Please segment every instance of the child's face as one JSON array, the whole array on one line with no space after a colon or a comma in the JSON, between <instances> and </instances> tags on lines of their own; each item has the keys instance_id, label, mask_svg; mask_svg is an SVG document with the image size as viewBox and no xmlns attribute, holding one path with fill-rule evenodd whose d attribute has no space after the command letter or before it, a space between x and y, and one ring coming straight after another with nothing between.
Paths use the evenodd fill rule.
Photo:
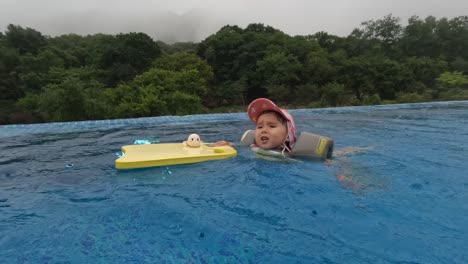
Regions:
<instances>
[{"instance_id":1,"label":"child's face","mask_svg":"<svg viewBox=\"0 0 468 264\"><path fill-rule=\"evenodd\" d=\"M286 125L282 123L274 113L267 113L259 115L257 122L255 133L255 143L260 147L264 149L274 149L279 147L285 142L287 135L287 129Z\"/></svg>"}]
</instances>

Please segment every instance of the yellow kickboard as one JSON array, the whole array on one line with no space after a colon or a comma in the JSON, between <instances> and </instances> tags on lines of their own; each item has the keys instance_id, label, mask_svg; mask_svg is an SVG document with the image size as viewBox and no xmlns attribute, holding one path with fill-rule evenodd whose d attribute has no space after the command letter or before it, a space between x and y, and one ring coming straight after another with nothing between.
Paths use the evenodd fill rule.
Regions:
<instances>
[{"instance_id":1,"label":"yellow kickboard","mask_svg":"<svg viewBox=\"0 0 468 264\"><path fill-rule=\"evenodd\" d=\"M237 155L237 151L233 148L229 146L211 147L205 145L195 148L185 146L183 143L162 143L158 144L128 145L121 148L123 155L115 161L115 167L118 169L130 169L151 167L192 163L201 162L211 160L224 159Z\"/></svg>"}]
</instances>

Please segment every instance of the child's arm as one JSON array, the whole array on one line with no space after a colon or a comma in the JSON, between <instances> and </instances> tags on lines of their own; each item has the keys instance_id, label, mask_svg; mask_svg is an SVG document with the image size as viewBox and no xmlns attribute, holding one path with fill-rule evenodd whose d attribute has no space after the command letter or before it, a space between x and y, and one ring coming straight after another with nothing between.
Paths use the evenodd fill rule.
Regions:
<instances>
[{"instance_id":1,"label":"child's arm","mask_svg":"<svg viewBox=\"0 0 468 264\"><path fill-rule=\"evenodd\" d=\"M213 143L207 144L209 147L214 147L227 146L231 146L231 143L226 141L218 141Z\"/></svg>"}]
</instances>

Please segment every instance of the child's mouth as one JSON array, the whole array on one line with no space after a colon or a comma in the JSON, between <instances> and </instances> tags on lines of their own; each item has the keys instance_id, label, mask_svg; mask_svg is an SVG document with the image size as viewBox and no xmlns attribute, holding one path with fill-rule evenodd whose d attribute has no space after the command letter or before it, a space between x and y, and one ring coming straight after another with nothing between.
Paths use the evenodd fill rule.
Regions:
<instances>
[{"instance_id":1,"label":"child's mouth","mask_svg":"<svg viewBox=\"0 0 468 264\"><path fill-rule=\"evenodd\" d=\"M269 138L265 136L263 136L259 139L263 142L269 141L268 140Z\"/></svg>"}]
</instances>

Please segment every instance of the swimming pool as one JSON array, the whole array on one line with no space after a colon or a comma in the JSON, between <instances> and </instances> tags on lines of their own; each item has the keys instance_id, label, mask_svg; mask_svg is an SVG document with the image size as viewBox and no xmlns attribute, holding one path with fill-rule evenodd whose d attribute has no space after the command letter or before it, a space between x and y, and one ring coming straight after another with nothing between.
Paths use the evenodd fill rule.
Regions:
<instances>
[{"instance_id":1,"label":"swimming pool","mask_svg":"<svg viewBox=\"0 0 468 264\"><path fill-rule=\"evenodd\" d=\"M334 138L337 157L329 164L317 161L301 161L281 163L256 159L250 149L237 146L238 156L226 160L116 172L114 163L121 146L131 144L138 138L162 142L180 142L190 133L198 133L205 142L220 140L238 142L243 132L253 127L244 113L131 119L123 120L0 126L0 259L5 263L466 263L468 239L468 101L304 110L292 110L299 131L306 131Z\"/></svg>"}]
</instances>

